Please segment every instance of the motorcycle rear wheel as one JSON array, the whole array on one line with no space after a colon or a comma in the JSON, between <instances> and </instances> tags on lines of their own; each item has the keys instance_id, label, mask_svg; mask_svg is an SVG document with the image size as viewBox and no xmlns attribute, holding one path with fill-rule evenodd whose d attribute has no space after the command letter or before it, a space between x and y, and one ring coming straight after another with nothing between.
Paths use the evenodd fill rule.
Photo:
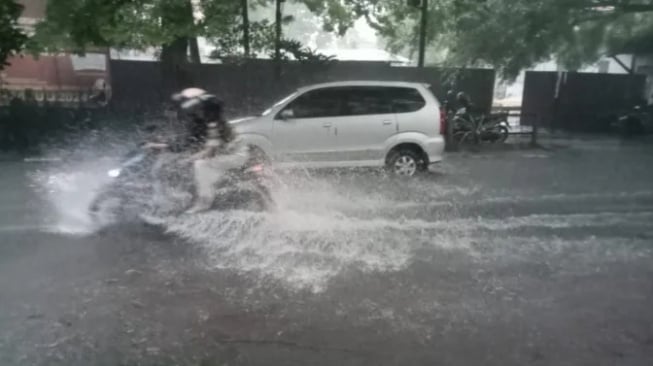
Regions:
<instances>
[{"instance_id":1,"label":"motorcycle rear wheel","mask_svg":"<svg viewBox=\"0 0 653 366\"><path fill-rule=\"evenodd\" d=\"M509 131L507 127L502 125L499 125L497 129L497 133L499 134L499 138L495 141L498 143L504 143L507 139L509 135Z\"/></svg>"}]
</instances>

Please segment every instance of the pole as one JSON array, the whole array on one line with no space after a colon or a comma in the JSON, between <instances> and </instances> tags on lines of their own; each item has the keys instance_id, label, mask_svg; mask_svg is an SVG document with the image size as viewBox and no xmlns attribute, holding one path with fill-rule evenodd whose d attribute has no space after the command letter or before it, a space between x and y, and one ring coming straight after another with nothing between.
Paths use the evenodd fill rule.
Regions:
<instances>
[{"instance_id":1,"label":"pole","mask_svg":"<svg viewBox=\"0 0 653 366\"><path fill-rule=\"evenodd\" d=\"M536 147L537 145L537 141L539 125L539 116L537 116L534 121L535 122L533 126L532 127L531 139L530 143L532 147Z\"/></svg>"},{"instance_id":2,"label":"pole","mask_svg":"<svg viewBox=\"0 0 653 366\"><path fill-rule=\"evenodd\" d=\"M275 28L275 75L278 79L281 75L281 48L282 26L282 19L281 4L284 0L276 0Z\"/></svg>"},{"instance_id":3,"label":"pole","mask_svg":"<svg viewBox=\"0 0 653 366\"><path fill-rule=\"evenodd\" d=\"M243 41L244 55L246 59L250 57L250 37L248 7L248 0L241 0L242 15L243 37Z\"/></svg>"},{"instance_id":4,"label":"pole","mask_svg":"<svg viewBox=\"0 0 653 366\"><path fill-rule=\"evenodd\" d=\"M428 0L421 0L421 19L419 39L419 54L418 67L423 68L424 66L425 57L426 35L427 22L428 4Z\"/></svg>"}]
</instances>

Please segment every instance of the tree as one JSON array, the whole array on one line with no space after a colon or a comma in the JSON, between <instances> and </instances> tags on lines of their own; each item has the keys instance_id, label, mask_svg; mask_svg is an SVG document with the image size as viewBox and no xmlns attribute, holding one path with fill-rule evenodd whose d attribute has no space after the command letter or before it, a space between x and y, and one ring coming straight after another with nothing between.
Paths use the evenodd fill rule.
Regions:
<instances>
[{"instance_id":1,"label":"tree","mask_svg":"<svg viewBox=\"0 0 653 366\"><path fill-rule=\"evenodd\" d=\"M438 52L431 52L432 61L441 61L451 65L492 65L506 78L514 77L523 69L539 62L554 58L570 69L575 69L604 55L610 55L638 47L639 51L653 52L653 2L649 0L440 0L430 2L427 38L432 49L436 47ZM387 42L388 47L394 51L415 49L418 11L403 2L388 0L358 0L358 4L368 4L363 8L362 14Z\"/></svg>"},{"instance_id":2,"label":"tree","mask_svg":"<svg viewBox=\"0 0 653 366\"><path fill-rule=\"evenodd\" d=\"M189 81L184 78L184 65L190 61L199 62L199 54L196 44L196 37L211 34L219 34L231 31L239 10L238 4L230 0L198 0L195 5L202 14L201 19L196 19L192 0L48 0L45 21L37 25L34 40L37 52L63 49L83 54L89 47L143 49L154 47L159 49L166 81L170 82L166 89L176 89Z\"/></svg>"},{"instance_id":3,"label":"tree","mask_svg":"<svg viewBox=\"0 0 653 366\"><path fill-rule=\"evenodd\" d=\"M22 12L23 6L12 0L0 0L0 71L4 66L8 65L7 59L12 56L21 51L27 41L27 37L18 24L18 19Z\"/></svg>"},{"instance_id":4,"label":"tree","mask_svg":"<svg viewBox=\"0 0 653 366\"><path fill-rule=\"evenodd\" d=\"M241 0L241 15L242 19L241 23L242 25L243 41L242 41L244 52L244 57L249 58L251 54L250 53L251 50L250 45L250 35L249 12L249 4L248 0Z\"/></svg>"},{"instance_id":5,"label":"tree","mask_svg":"<svg viewBox=\"0 0 653 366\"><path fill-rule=\"evenodd\" d=\"M251 50L255 53L249 56L264 56L274 58L276 31L274 22L276 9L275 2L271 0L259 0L258 2L250 1L250 10L251 20L243 18L232 25L233 29L228 32L224 32L207 40L217 48L212 52L211 57L229 62L239 62L243 57L247 59L247 52L242 34L247 24L249 30L247 34ZM282 60L293 59L303 61L327 61L332 59L306 47L312 38L316 38L317 43L324 45L335 39L334 28L328 27L331 31L324 31L322 24L322 17L310 11L301 0L296 2L283 2L282 20L283 30L280 45L280 56Z\"/></svg>"},{"instance_id":6,"label":"tree","mask_svg":"<svg viewBox=\"0 0 653 366\"><path fill-rule=\"evenodd\" d=\"M321 14L319 8L312 11L301 1L293 2L289 1L284 4L283 9L286 19L284 24L283 35L285 39L301 39L304 44L310 43L319 48L327 48L332 47L338 44L344 47L354 47L367 42L357 33L355 28L350 28L345 24L352 24L356 17L351 17L350 12L345 16L348 18L343 21L343 29L346 33L342 34L338 34L337 30L341 26L333 24L340 24L339 21L330 20L326 26L327 30L325 30L325 15ZM251 14L253 19L273 19L275 10L271 7L259 7L253 10Z\"/></svg>"},{"instance_id":7,"label":"tree","mask_svg":"<svg viewBox=\"0 0 653 366\"><path fill-rule=\"evenodd\" d=\"M274 0L82 0L49 0L44 21L37 25L31 44L34 52L65 50L83 54L90 48L160 49L165 81L171 83L165 89L176 89L190 82L185 76L185 63L200 61L196 38L203 36L218 47L213 56L223 59L240 58L250 53L265 52L274 44L269 21L249 22L249 10L272 5ZM325 29L343 32L354 20L339 0L296 0L308 4L312 11L325 19ZM283 16L283 25L294 20L293 16ZM311 53L304 49L297 54L307 55Z\"/></svg>"}]
</instances>

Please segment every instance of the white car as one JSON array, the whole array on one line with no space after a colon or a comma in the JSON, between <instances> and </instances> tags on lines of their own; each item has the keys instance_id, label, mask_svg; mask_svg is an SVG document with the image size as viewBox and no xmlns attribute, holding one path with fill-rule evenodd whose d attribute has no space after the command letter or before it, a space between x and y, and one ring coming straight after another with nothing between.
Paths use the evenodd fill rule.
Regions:
<instances>
[{"instance_id":1,"label":"white car","mask_svg":"<svg viewBox=\"0 0 653 366\"><path fill-rule=\"evenodd\" d=\"M402 82L348 81L319 84L301 88L273 105L260 116L232 121L238 132L245 142L279 165L286 166L314 168L327 167L387 167L398 176L410 176L427 169L429 165L442 160L445 143L439 103L426 84Z\"/></svg>"}]
</instances>

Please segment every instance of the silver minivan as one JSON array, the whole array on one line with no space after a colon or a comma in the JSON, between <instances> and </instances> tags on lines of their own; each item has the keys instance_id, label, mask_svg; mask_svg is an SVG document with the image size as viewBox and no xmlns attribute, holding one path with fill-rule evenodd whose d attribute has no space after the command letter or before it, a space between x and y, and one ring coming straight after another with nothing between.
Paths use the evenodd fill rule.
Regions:
<instances>
[{"instance_id":1,"label":"silver minivan","mask_svg":"<svg viewBox=\"0 0 653 366\"><path fill-rule=\"evenodd\" d=\"M410 176L427 169L429 165L441 161L445 145L439 103L426 84L402 82L360 81L348 81L313 85L301 88L273 105L260 116L232 121L237 130L246 143L277 164L284 166L313 168L326 167L386 167L396 175Z\"/></svg>"}]
</instances>

